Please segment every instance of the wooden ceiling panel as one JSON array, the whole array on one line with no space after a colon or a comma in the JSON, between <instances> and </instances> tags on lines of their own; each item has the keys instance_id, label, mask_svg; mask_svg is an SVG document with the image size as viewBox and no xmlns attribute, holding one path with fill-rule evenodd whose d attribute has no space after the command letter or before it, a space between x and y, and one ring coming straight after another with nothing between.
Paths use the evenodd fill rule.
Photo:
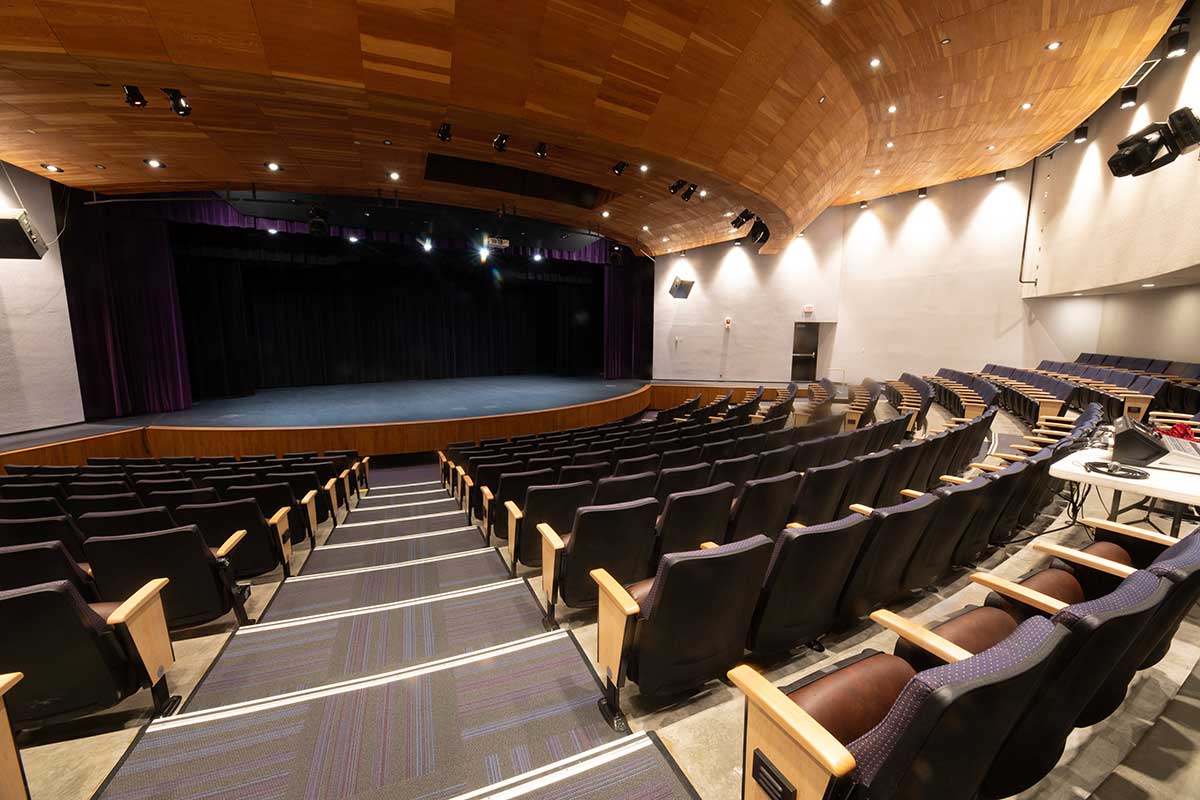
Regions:
<instances>
[{"instance_id":1,"label":"wooden ceiling panel","mask_svg":"<svg viewBox=\"0 0 1200 800\"><path fill-rule=\"evenodd\" d=\"M66 170L56 180L106 193L247 188L375 195L512 211L590 228L650 252L665 252L733 238L727 215L749 207L769 222L774 250L827 207L1020 165L1068 132L1113 93L1162 35L1182 2L1175 0L837 0L827 8L809 0L210 0L205 3L140 0L11 0L0 7L0 157L32 170L51 162ZM598 186L606 193L603 208L587 208L424 180L425 160L431 152L508 164ZM196 110L184 120L171 114L160 87L182 88ZM687 203L665 189L677 177L696 183L708 193ZM142 86L149 108L125 107L120 85ZM507 153L494 152L490 142L499 131L510 135ZM450 144L434 136L443 120L455 126ZM547 142L551 157L537 160L532 152L538 142ZM621 177L610 172L616 160L632 164ZM167 169L151 170L143 159L165 160ZM282 172L267 171L266 161L279 161Z\"/></svg>"}]
</instances>

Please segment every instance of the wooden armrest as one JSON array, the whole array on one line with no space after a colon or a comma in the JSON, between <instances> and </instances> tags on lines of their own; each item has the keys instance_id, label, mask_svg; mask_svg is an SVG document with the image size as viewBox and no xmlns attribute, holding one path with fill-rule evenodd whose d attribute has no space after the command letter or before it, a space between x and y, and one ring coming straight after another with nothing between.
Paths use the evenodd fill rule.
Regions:
<instances>
[{"instance_id":1,"label":"wooden armrest","mask_svg":"<svg viewBox=\"0 0 1200 800\"><path fill-rule=\"evenodd\" d=\"M306 508L308 519L314 542L316 535L318 524L316 508L316 499L318 494L317 490L310 490L304 496L301 501L302 505Z\"/></svg>"},{"instance_id":2,"label":"wooden armrest","mask_svg":"<svg viewBox=\"0 0 1200 800\"><path fill-rule=\"evenodd\" d=\"M849 506L850 511L869 517L873 513L874 509L863 504L856 503Z\"/></svg>"},{"instance_id":3,"label":"wooden armrest","mask_svg":"<svg viewBox=\"0 0 1200 800\"><path fill-rule=\"evenodd\" d=\"M1032 432L1035 436L1048 437L1054 440L1060 439L1067 436L1068 432L1064 431L1045 429L1036 429Z\"/></svg>"},{"instance_id":4,"label":"wooden armrest","mask_svg":"<svg viewBox=\"0 0 1200 800\"><path fill-rule=\"evenodd\" d=\"M798 529L802 529L806 527L804 524L797 522L791 522L786 524L786 528Z\"/></svg>"},{"instance_id":5,"label":"wooden armrest","mask_svg":"<svg viewBox=\"0 0 1200 800\"><path fill-rule=\"evenodd\" d=\"M507 512L508 520L507 526L508 536L506 546L508 550L512 570L514 575L516 570L518 561L517 544L523 513L513 500L505 501L504 506Z\"/></svg>"},{"instance_id":6,"label":"wooden armrest","mask_svg":"<svg viewBox=\"0 0 1200 800\"><path fill-rule=\"evenodd\" d=\"M597 662L600 668L602 678L614 686L620 686L623 682L623 671L621 667L627 648L632 642L633 627L636 622L633 618L641 608L622 586L604 569L595 569L588 573L599 587L597 642Z\"/></svg>"},{"instance_id":7,"label":"wooden armrest","mask_svg":"<svg viewBox=\"0 0 1200 800\"><path fill-rule=\"evenodd\" d=\"M940 481L957 485L964 485L970 483L970 480L956 476L947 475L938 476Z\"/></svg>"},{"instance_id":8,"label":"wooden armrest","mask_svg":"<svg viewBox=\"0 0 1200 800\"><path fill-rule=\"evenodd\" d=\"M494 495L488 486L483 486L480 488L480 492L485 502L489 501L494 499Z\"/></svg>"},{"instance_id":9,"label":"wooden armrest","mask_svg":"<svg viewBox=\"0 0 1200 800\"><path fill-rule=\"evenodd\" d=\"M1011 449L1019 451L1024 453L1035 454L1041 451L1042 448L1035 447L1030 445L1010 445Z\"/></svg>"},{"instance_id":10,"label":"wooden armrest","mask_svg":"<svg viewBox=\"0 0 1200 800\"><path fill-rule=\"evenodd\" d=\"M1075 427L1070 423L1040 420L1039 419L1038 425L1039 429L1052 430L1057 431L1061 430L1069 433Z\"/></svg>"},{"instance_id":11,"label":"wooden armrest","mask_svg":"<svg viewBox=\"0 0 1200 800\"><path fill-rule=\"evenodd\" d=\"M903 496L912 499L923 497L925 493L916 490L910 489L904 489L899 493Z\"/></svg>"},{"instance_id":12,"label":"wooden armrest","mask_svg":"<svg viewBox=\"0 0 1200 800\"><path fill-rule=\"evenodd\" d=\"M19 672L0 674L0 797L4 800L29 800L27 783L4 701L4 695L22 680L24 676Z\"/></svg>"},{"instance_id":13,"label":"wooden armrest","mask_svg":"<svg viewBox=\"0 0 1200 800\"><path fill-rule=\"evenodd\" d=\"M1093 530L1098 529L1168 547L1178 544L1178 540L1170 536L1153 531L1113 521L1089 517L1085 517L1080 521L1084 526Z\"/></svg>"},{"instance_id":14,"label":"wooden armrest","mask_svg":"<svg viewBox=\"0 0 1200 800\"><path fill-rule=\"evenodd\" d=\"M952 417L950 422L959 423L963 423L971 421L971 418L959 417Z\"/></svg>"},{"instance_id":15,"label":"wooden armrest","mask_svg":"<svg viewBox=\"0 0 1200 800\"><path fill-rule=\"evenodd\" d=\"M994 472L1001 471L1005 468L998 465L994 465L981 463L973 463L969 463L969 467L985 472Z\"/></svg>"},{"instance_id":16,"label":"wooden armrest","mask_svg":"<svg viewBox=\"0 0 1200 800\"><path fill-rule=\"evenodd\" d=\"M922 649L947 663L953 663L970 658L973 654L969 651L940 636L926 628L885 609L881 609L869 614L872 620L896 634L902 639Z\"/></svg>"},{"instance_id":17,"label":"wooden armrest","mask_svg":"<svg viewBox=\"0 0 1200 800\"><path fill-rule=\"evenodd\" d=\"M1023 440L1035 442L1043 444L1056 444L1058 440L1053 438L1049 438L1044 436L1022 436Z\"/></svg>"},{"instance_id":18,"label":"wooden armrest","mask_svg":"<svg viewBox=\"0 0 1200 800\"><path fill-rule=\"evenodd\" d=\"M1039 417L1039 424L1042 420L1046 420L1060 422L1074 423L1074 418L1063 416L1052 415L1050 416L1045 416Z\"/></svg>"},{"instance_id":19,"label":"wooden armrest","mask_svg":"<svg viewBox=\"0 0 1200 800\"><path fill-rule=\"evenodd\" d=\"M1152 411L1149 415L1151 419L1165 418L1180 421L1189 421L1193 420L1193 415L1175 412Z\"/></svg>"},{"instance_id":20,"label":"wooden armrest","mask_svg":"<svg viewBox=\"0 0 1200 800\"><path fill-rule=\"evenodd\" d=\"M990 455L1009 462L1017 462L1026 460L1027 456L1007 453L1000 453L998 452Z\"/></svg>"},{"instance_id":21,"label":"wooden armrest","mask_svg":"<svg viewBox=\"0 0 1200 800\"><path fill-rule=\"evenodd\" d=\"M1015 582L986 573L973 573L970 577L971 581L994 591L1010 599L1015 600L1038 610L1052 615L1065 608L1068 604L1046 594L1025 587Z\"/></svg>"},{"instance_id":22,"label":"wooden armrest","mask_svg":"<svg viewBox=\"0 0 1200 800\"><path fill-rule=\"evenodd\" d=\"M215 553L216 558L224 558L244 539L247 534L247 530L238 530L222 543Z\"/></svg>"},{"instance_id":23,"label":"wooden armrest","mask_svg":"<svg viewBox=\"0 0 1200 800\"><path fill-rule=\"evenodd\" d=\"M336 488L336 479L331 478L324 486L324 490L329 497L331 513L336 523L336 519L338 506Z\"/></svg>"},{"instance_id":24,"label":"wooden armrest","mask_svg":"<svg viewBox=\"0 0 1200 800\"><path fill-rule=\"evenodd\" d=\"M440 464L445 462L448 460L443 451L439 450L436 453Z\"/></svg>"},{"instance_id":25,"label":"wooden armrest","mask_svg":"<svg viewBox=\"0 0 1200 800\"><path fill-rule=\"evenodd\" d=\"M708 541L700 544L700 550L706 550L715 549L720 546L712 541Z\"/></svg>"},{"instance_id":26,"label":"wooden armrest","mask_svg":"<svg viewBox=\"0 0 1200 800\"><path fill-rule=\"evenodd\" d=\"M555 601L556 591L556 571L559 553L565 549L565 545L562 540L550 525L546 523L540 523L535 527L542 538L542 582L548 606Z\"/></svg>"},{"instance_id":27,"label":"wooden armrest","mask_svg":"<svg viewBox=\"0 0 1200 800\"><path fill-rule=\"evenodd\" d=\"M1036 540L1033 544L1033 549L1071 563L1109 574L1124 579L1136 572L1136 568L1078 550Z\"/></svg>"},{"instance_id":28,"label":"wooden armrest","mask_svg":"<svg viewBox=\"0 0 1200 800\"><path fill-rule=\"evenodd\" d=\"M23 673L15 672L14 673L0 674L0 699L24 677Z\"/></svg>"},{"instance_id":29,"label":"wooden armrest","mask_svg":"<svg viewBox=\"0 0 1200 800\"><path fill-rule=\"evenodd\" d=\"M288 507L282 507L268 520L268 524L275 530L280 544L284 562L289 565L292 553L292 543L289 536L287 536L289 530Z\"/></svg>"},{"instance_id":30,"label":"wooden armrest","mask_svg":"<svg viewBox=\"0 0 1200 800\"><path fill-rule=\"evenodd\" d=\"M137 651L151 683L157 683L175 661L160 595L162 590L170 582L165 578L157 578L146 583L107 617L108 625L124 626Z\"/></svg>"},{"instance_id":31,"label":"wooden armrest","mask_svg":"<svg viewBox=\"0 0 1200 800\"><path fill-rule=\"evenodd\" d=\"M746 665L741 665L728 672L729 680L742 691L746 699L743 769L743 796L747 798L762 798L766 796L758 787L753 778L754 753L760 753L772 763L796 789L796 798L826 798L833 782L848 775L856 766L854 756L831 733L754 669Z\"/></svg>"},{"instance_id":32,"label":"wooden armrest","mask_svg":"<svg viewBox=\"0 0 1200 800\"><path fill-rule=\"evenodd\" d=\"M342 471L339 477L343 482L348 503L351 492L349 474L349 469L347 469Z\"/></svg>"}]
</instances>

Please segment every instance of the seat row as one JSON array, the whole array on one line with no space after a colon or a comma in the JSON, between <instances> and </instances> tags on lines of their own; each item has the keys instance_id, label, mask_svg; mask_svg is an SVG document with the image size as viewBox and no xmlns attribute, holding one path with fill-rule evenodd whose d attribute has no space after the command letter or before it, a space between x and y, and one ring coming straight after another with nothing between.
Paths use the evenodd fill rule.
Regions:
<instances>
[{"instance_id":1,"label":"seat row","mask_svg":"<svg viewBox=\"0 0 1200 800\"><path fill-rule=\"evenodd\" d=\"M1191 414L1200 413L1200 363L1101 354L1081 353L1075 363L1119 369L1163 379L1169 382L1164 400L1166 409L1177 412Z\"/></svg>"},{"instance_id":2,"label":"seat row","mask_svg":"<svg viewBox=\"0 0 1200 800\"><path fill-rule=\"evenodd\" d=\"M883 386L883 390L890 402L903 413L912 411L913 415L913 431L925 428L928 411L934 400L934 391L932 385L921 377L905 372L897 379L886 382Z\"/></svg>"},{"instance_id":3,"label":"seat row","mask_svg":"<svg viewBox=\"0 0 1200 800\"><path fill-rule=\"evenodd\" d=\"M998 402L1000 394L999 388L993 383L983 378L956 370L941 367L936 375L924 377L933 387L936 401L957 416L970 418L982 413L984 409Z\"/></svg>"},{"instance_id":4,"label":"seat row","mask_svg":"<svg viewBox=\"0 0 1200 800\"><path fill-rule=\"evenodd\" d=\"M1044 361L1039 364L1038 371L1075 382L1078 386L1073 399L1074 405L1081 406L1091 402L1100 402L1109 419L1129 416L1141 420L1151 408L1170 410L1167 403L1168 382L1164 379L1120 369L1091 366L1070 362Z\"/></svg>"},{"instance_id":5,"label":"seat row","mask_svg":"<svg viewBox=\"0 0 1200 800\"><path fill-rule=\"evenodd\" d=\"M728 675L747 697L744 750L747 797L757 774L789 782L800 800L839 796L867 796L881 800L904 797L996 800L1026 791L1047 775L1059 760L1074 729L1099 724L1119 710L1134 674L1156 664L1168 650L1181 621L1200 597L1200 536L1195 532L1181 540L1103 520L1084 519L1083 524L1095 530L1098 542L1081 551L1038 542L1032 547L1058 560L1017 582L978 572L971 580L994 591L983 607L967 607L929 629L887 611L876 611L871 617L901 637L891 655L868 649L779 690L748 666L739 666Z\"/></svg>"},{"instance_id":6,"label":"seat row","mask_svg":"<svg viewBox=\"0 0 1200 800\"><path fill-rule=\"evenodd\" d=\"M852 385L848 387L850 403L846 413L847 427L852 428L862 427L873 423L878 402L883 393L881 385L872 380L868 379L859 385Z\"/></svg>"},{"instance_id":7,"label":"seat row","mask_svg":"<svg viewBox=\"0 0 1200 800\"><path fill-rule=\"evenodd\" d=\"M1034 371L986 363L978 375L997 385L1000 390L1000 406L1031 424L1042 417L1061 415L1068 407L1078 387L1076 383Z\"/></svg>"}]
</instances>

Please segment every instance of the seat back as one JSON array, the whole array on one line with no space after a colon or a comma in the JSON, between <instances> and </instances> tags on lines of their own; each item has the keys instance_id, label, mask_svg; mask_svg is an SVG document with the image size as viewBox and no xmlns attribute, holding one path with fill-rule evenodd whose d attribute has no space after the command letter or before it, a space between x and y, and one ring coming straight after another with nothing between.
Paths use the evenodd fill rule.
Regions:
<instances>
[{"instance_id":1,"label":"seat back","mask_svg":"<svg viewBox=\"0 0 1200 800\"><path fill-rule=\"evenodd\" d=\"M672 494L701 488L708 485L708 477L711 471L711 465L704 462L690 465L672 468L664 468L659 472L654 491L654 495L661 505L665 503L668 496Z\"/></svg>"},{"instance_id":2,"label":"seat back","mask_svg":"<svg viewBox=\"0 0 1200 800\"><path fill-rule=\"evenodd\" d=\"M653 498L657 475L653 472L643 472L637 474L615 477L602 478L597 482L595 494L590 505L608 505L633 501L648 498Z\"/></svg>"},{"instance_id":3,"label":"seat back","mask_svg":"<svg viewBox=\"0 0 1200 800\"><path fill-rule=\"evenodd\" d=\"M70 482L66 487L67 495L72 496L120 494L129 492L131 488L125 480L115 481L107 481L84 480Z\"/></svg>"},{"instance_id":4,"label":"seat back","mask_svg":"<svg viewBox=\"0 0 1200 800\"><path fill-rule=\"evenodd\" d=\"M507 472L501 475L496 488L494 506L497 514L507 514L503 511L505 503L511 501L519 507L524 503L529 488L533 486L552 486L555 481L555 469L535 469L517 472ZM503 537L507 537L507 523L498 524L497 533Z\"/></svg>"},{"instance_id":5,"label":"seat back","mask_svg":"<svg viewBox=\"0 0 1200 800\"><path fill-rule=\"evenodd\" d=\"M902 585L911 588L927 587L957 563L953 558L965 533L971 525L977 512L984 502L988 481L981 477L966 484L939 488L932 493L939 498L936 512L930 521L911 558L902 578Z\"/></svg>"},{"instance_id":6,"label":"seat back","mask_svg":"<svg viewBox=\"0 0 1200 800\"><path fill-rule=\"evenodd\" d=\"M145 499L150 507L164 507L173 514L180 505L215 503L219 502L219 498L215 490L210 487L205 488L170 491L155 491L148 494Z\"/></svg>"},{"instance_id":7,"label":"seat back","mask_svg":"<svg viewBox=\"0 0 1200 800\"><path fill-rule=\"evenodd\" d=\"M842 591L873 522L863 515L852 514L836 521L804 528L784 528L776 542L748 636L747 649L758 652L782 652L816 640L833 628Z\"/></svg>"},{"instance_id":8,"label":"seat back","mask_svg":"<svg viewBox=\"0 0 1200 800\"><path fill-rule=\"evenodd\" d=\"M733 542L761 535L773 541L778 537L787 523L801 480L801 474L790 471L774 477L747 481L739 494L733 508L725 541Z\"/></svg>"},{"instance_id":9,"label":"seat back","mask_svg":"<svg viewBox=\"0 0 1200 800\"><path fill-rule=\"evenodd\" d=\"M91 576L81 568L58 540L10 547L0 547L0 591L56 581L66 581L72 584L86 602L98 602L100 598Z\"/></svg>"},{"instance_id":10,"label":"seat back","mask_svg":"<svg viewBox=\"0 0 1200 800\"><path fill-rule=\"evenodd\" d=\"M920 491L924 491L934 485L938 485L940 473L935 472L935 467L939 460L947 438L947 434L941 433L927 438L920 443L920 456L915 465L911 474L908 487Z\"/></svg>"},{"instance_id":11,"label":"seat back","mask_svg":"<svg viewBox=\"0 0 1200 800\"><path fill-rule=\"evenodd\" d=\"M195 488L193 482L186 478L171 479L138 480L135 485L135 491L144 502L152 492L157 492L191 490Z\"/></svg>"},{"instance_id":12,"label":"seat back","mask_svg":"<svg viewBox=\"0 0 1200 800\"><path fill-rule=\"evenodd\" d=\"M282 508L292 509L296 499L290 486L282 481L266 484L251 484L231 486L226 491L227 500L252 499L257 503L263 517L270 518ZM293 522L289 513L289 524Z\"/></svg>"},{"instance_id":13,"label":"seat back","mask_svg":"<svg viewBox=\"0 0 1200 800\"><path fill-rule=\"evenodd\" d=\"M737 491L749 480L753 478L757 469L758 455L747 455L739 457L718 460L712 463L712 468L708 480L710 485L722 482L732 483Z\"/></svg>"},{"instance_id":14,"label":"seat back","mask_svg":"<svg viewBox=\"0 0 1200 800\"><path fill-rule=\"evenodd\" d=\"M662 559L640 615L633 645L636 656L636 677L641 694L650 696L688 688L722 674L741 660L752 615L772 551L771 541L758 535L747 540L710 549L669 554Z\"/></svg>"},{"instance_id":15,"label":"seat back","mask_svg":"<svg viewBox=\"0 0 1200 800\"><path fill-rule=\"evenodd\" d=\"M822 437L797 443L790 469L799 472L803 472L813 467L820 467L825 461L825 456L831 437Z\"/></svg>"},{"instance_id":16,"label":"seat back","mask_svg":"<svg viewBox=\"0 0 1200 800\"><path fill-rule=\"evenodd\" d=\"M633 475L646 472L655 473L659 470L660 455L652 454L639 457L622 459L617 462L613 473L614 477Z\"/></svg>"},{"instance_id":17,"label":"seat back","mask_svg":"<svg viewBox=\"0 0 1200 800\"><path fill-rule=\"evenodd\" d=\"M174 521L165 507L157 507L113 512L93 512L85 514L78 518L77 525L86 538L98 536L111 536L150 532L169 529L175 526Z\"/></svg>"},{"instance_id":18,"label":"seat back","mask_svg":"<svg viewBox=\"0 0 1200 800\"><path fill-rule=\"evenodd\" d=\"M578 509L566 549L562 576L559 584L561 597L566 605L573 607L591 607L597 604L597 587L589 572L604 567L617 582L625 585L647 577L649 564L655 543L655 523L658 511L657 501L651 497L627 503L585 506Z\"/></svg>"},{"instance_id":19,"label":"seat back","mask_svg":"<svg viewBox=\"0 0 1200 800\"><path fill-rule=\"evenodd\" d=\"M232 574L238 578L251 577L271 571L283 561L278 537L268 524L256 501L251 498L202 504L185 504L176 508L173 515L179 525L197 526L208 548L218 548L237 530L247 530L247 535L229 556Z\"/></svg>"},{"instance_id":20,"label":"seat back","mask_svg":"<svg viewBox=\"0 0 1200 800\"><path fill-rule=\"evenodd\" d=\"M53 498L64 502L67 495L62 484L53 482L6 483L0 484L0 497L7 499Z\"/></svg>"},{"instance_id":21,"label":"seat back","mask_svg":"<svg viewBox=\"0 0 1200 800\"><path fill-rule=\"evenodd\" d=\"M791 515L791 520L807 525L818 525L840 517L843 510L840 505L853 465L851 461L842 461L822 467L814 467L805 471L796 495L795 503Z\"/></svg>"},{"instance_id":22,"label":"seat back","mask_svg":"<svg viewBox=\"0 0 1200 800\"><path fill-rule=\"evenodd\" d=\"M735 490L732 484L726 482L711 486L680 491L669 494L665 497L661 516L658 521L656 551L660 555L699 549L703 542L724 542L731 506L735 496Z\"/></svg>"},{"instance_id":23,"label":"seat back","mask_svg":"<svg viewBox=\"0 0 1200 800\"><path fill-rule=\"evenodd\" d=\"M61 543L66 551L77 561L86 561L82 545L84 537L70 517L61 516L12 520L0 520L0 547L6 547L57 541Z\"/></svg>"},{"instance_id":24,"label":"seat back","mask_svg":"<svg viewBox=\"0 0 1200 800\"><path fill-rule=\"evenodd\" d=\"M25 519L58 516L65 516L66 512L61 502L54 498L32 498L26 499L0 500L0 520Z\"/></svg>"},{"instance_id":25,"label":"seat back","mask_svg":"<svg viewBox=\"0 0 1200 800\"><path fill-rule=\"evenodd\" d=\"M880 482L876 497L876 503L883 505L893 504L901 500L900 492L907 488L919 489L912 485L913 472L923 457L925 444L921 441L906 441L892 448L893 455Z\"/></svg>"},{"instance_id":26,"label":"seat back","mask_svg":"<svg viewBox=\"0 0 1200 800\"><path fill-rule=\"evenodd\" d=\"M825 450L822 456L823 463L833 463L844 460L848 460L848 455L855 433L853 432L839 433L829 436L825 446Z\"/></svg>"},{"instance_id":27,"label":"seat back","mask_svg":"<svg viewBox=\"0 0 1200 800\"><path fill-rule=\"evenodd\" d=\"M155 532L89 538L83 545L102 597L129 597L149 580L166 577L169 581L161 595L168 628L209 621L228 612L231 607L231 597L217 570L217 562L197 527L190 525Z\"/></svg>"},{"instance_id":28,"label":"seat back","mask_svg":"<svg viewBox=\"0 0 1200 800\"><path fill-rule=\"evenodd\" d=\"M700 461L709 463L713 463L718 460L732 458L736 447L736 441L730 438L705 442L701 448Z\"/></svg>"},{"instance_id":29,"label":"seat back","mask_svg":"<svg viewBox=\"0 0 1200 800\"><path fill-rule=\"evenodd\" d=\"M530 458L527 463L527 469L531 471L535 471L547 469L551 470L553 476L550 482L554 482L558 480L562 468L571 464L571 458L568 456L552 456L548 455L538 457Z\"/></svg>"},{"instance_id":30,"label":"seat back","mask_svg":"<svg viewBox=\"0 0 1200 800\"><path fill-rule=\"evenodd\" d=\"M761 453L756 472L756 478L772 477L789 471L798 446L789 444L770 450L766 450Z\"/></svg>"},{"instance_id":31,"label":"seat back","mask_svg":"<svg viewBox=\"0 0 1200 800\"><path fill-rule=\"evenodd\" d=\"M520 530L520 540L517 551L521 563L533 567L541 566L541 538L536 529L537 524L546 523L561 535L570 531L578 509L590 503L595 491L595 484L591 481L584 480L575 482L550 485L535 485L528 488L521 506L524 518Z\"/></svg>"},{"instance_id":32,"label":"seat back","mask_svg":"<svg viewBox=\"0 0 1200 800\"><path fill-rule=\"evenodd\" d=\"M762 452L766 437L765 434L755 434L743 436L735 440L734 456L739 457L747 455L756 455Z\"/></svg>"},{"instance_id":33,"label":"seat back","mask_svg":"<svg viewBox=\"0 0 1200 800\"><path fill-rule=\"evenodd\" d=\"M559 473L559 482L564 484L588 481L594 484L602 478L609 476L611 472L610 464L606 463L582 464L574 464L562 467Z\"/></svg>"},{"instance_id":34,"label":"seat back","mask_svg":"<svg viewBox=\"0 0 1200 800\"><path fill-rule=\"evenodd\" d=\"M89 607L70 581L55 581L0 592L0 626L5 632L4 648L0 648L0 671L23 673L25 677L4 696L4 704L13 723L37 722L107 708L137 690L144 669L130 660L111 627Z\"/></svg>"},{"instance_id":35,"label":"seat back","mask_svg":"<svg viewBox=\"0 0 1200 800\"><path fill-rule=\"evenodd\" d=\"M697 446L683 447L665 450L662 455L659 464L659 471L694 465L701 463L700 456L702 448Z\"/></svg>"},{"instance_id":36,"label":"seat back","mask_svg":"<svg viewBox=\"0 0 1200 800\"><path fill-rule=\"evenodd\" d=\"M854 459L855 466L842 498L842 510L846 509L850 504L858 503L873 507L879 497L879 491L885 476L896 454L894 450L882 450L877 452L859 456ZM899 497L894 498L883 498L884 502L897 502Z\"/></svg>"}]
</instances>

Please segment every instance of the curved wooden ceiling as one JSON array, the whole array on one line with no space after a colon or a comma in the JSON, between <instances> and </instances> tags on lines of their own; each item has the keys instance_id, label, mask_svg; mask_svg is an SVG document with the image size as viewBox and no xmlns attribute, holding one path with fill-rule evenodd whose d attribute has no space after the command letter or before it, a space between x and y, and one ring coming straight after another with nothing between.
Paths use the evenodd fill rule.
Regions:
<instances>
[{"instance_id":1,"label":"curved wooden ceiling","mask_svg":"<svg viewBox=\"0 0 1200 800\"><path fill-rule=\"evenodd\" d=\"M777 250L829 205L866 199L1021 165L1061 137L1107 99L1157 43L1182 3L1178 0L836 0L828 7L815 0L519 0L11 0L0 7L0 158L35 171L48 162L65 169L56 181L112 193L260 187L264 189L375 195L485 208L514 207L521 214L587 227L655 254L735 238L727 217L748 206L768 221ZM595 210L424 180L424 161L429 151L500 162L597 185L616 197ZM158 87L180 87L196 109L187 119L174 117ZM665 190L678 177L697 183L708 194L685 203ZM135 110L124 105L120 85L139 84L151 106ZM453 141L444 145L434 135L442 121L453 122ZM507 153L495 153L490 141L501 130L510 135ZM550 144L548 160L533 157L540 141ZM142 161L153 156L168 168L151 171ZM621 177L610 170L617 160L632 164ZM269 173L266 161L278 161L285 170Z\"/></svg>"}]
</instances>

